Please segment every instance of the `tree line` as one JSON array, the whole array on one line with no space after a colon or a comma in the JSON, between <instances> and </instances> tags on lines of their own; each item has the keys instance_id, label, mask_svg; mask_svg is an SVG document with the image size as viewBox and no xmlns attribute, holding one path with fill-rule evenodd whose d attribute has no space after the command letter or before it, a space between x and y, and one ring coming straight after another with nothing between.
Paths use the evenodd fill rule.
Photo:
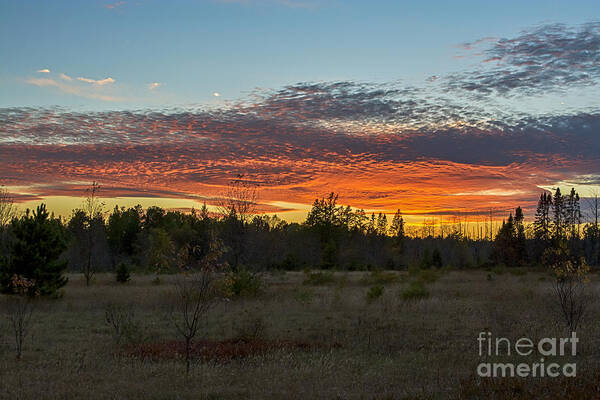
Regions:
<instances>
[{"instance_id":1,"label":"tree line","mask_svg":"<svg viewBox=\"0 0 600 400\"><path fill-rule=\"evenodd\" d=\"M385 213L371 213L338 204L338 196L333 193L315 200L304 222L291 224L275 216L255 213L257 189L242 179L230 183L217 212L210 212L206 205L188 213L156 207L116 207L107 213L98 197L99 186L94 183L88 191L82 206L74 211L69 219L58 218L48 212L44 204L18 216L7 194L3 192L0 202L1 242L0 285L5 292L10 290L14 276L23 276L35 283L37 291L42 294L52 294L65 283L64 271L82 272L88 285L92 283L95 272L126 268L160 274L188 268L214 251L216 244L220 247L218 264L228 265L231 270L302 270L311 268L357 270L451 267L460 268L489 267L500 264L508 267L541 265L551 249L562 248L570 257L583 260L590 265L600 265L597 200L591 220L585 223L578 194L573 190L566 196L559 191L541 193L533 224L526 224L523 210L519 207L504 220L491 241L486 237L470 238L460 225L453 229L416 237L407 234L407 226L400 209L389 219Z\"/></svg>"}]
</instances>

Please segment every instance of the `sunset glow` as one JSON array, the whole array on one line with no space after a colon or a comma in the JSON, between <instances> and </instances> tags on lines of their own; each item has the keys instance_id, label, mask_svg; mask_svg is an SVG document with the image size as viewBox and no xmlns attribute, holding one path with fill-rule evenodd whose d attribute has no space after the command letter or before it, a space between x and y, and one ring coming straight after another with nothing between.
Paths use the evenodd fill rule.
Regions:
<instances>
[{"instance_id":1,"label":"sunset glow","mask_svg":"<svg viewBox=\"0 0 600 400\"><path fill-rule=\"evenodd\" d=\"M196 55L177 53L177 60L159 61L153 69L141 68L139 82L119 66L102 70L48 56L33 63L31 55L8 61L11 72L3 76L15 92L25 90L15 98L5 89L0 96L0 180L24 208L46 200L58 214L69 214L92 181L98 181L107 204L131 205L137 203L184 209L217 203L224 186L239 174L260 187L261 210L300 221L314 199L330 192L340 193L340 202L368 210L392 213L399 208L414 222L430 216L487 216L492 209L500 215L520 204L530 215L541 191L560 185L575 185L582 194L597 188L600 180L600 112L598 108L600 69L600 23L587 21L582 14L578 22L538 24L541 18L531 18L530 24L487 32L481 31L443 41L448 57L427 76L399 63L396 75L380 73L384 79L371 79L372 74L345 73L340 64L338 80L327 74L317 77L304 59L294 77L282 72L276 80L249 80L237 89L226 83L233 73L244 74L244 63L227 73L201 74L191 78L170 70L167 65L196 63ZM231 13L280 12L300 17L360 6L323 3L307 9L264 3L209 2L188 10ZM132 4L121 2L98 8L103 26L122 30L164 7L156 3ZM16 3L5 11L3 21L23 11ZM207 88L190 97L182 85L202 86ZM419 57L439 60L439 49L430 49ZM213 49L212 59L226 59L225 54ZM13 45L3 39L4 54ZM32 21L51 17L36 13ZM82 13L81 4L68 12ZM269 28L275 39L278 25ZM224 90L210 90L216 82ZM357 57L365 44L357 45ZM33 36L21 39L29 44Z\"/></svg>"}]
</instances>

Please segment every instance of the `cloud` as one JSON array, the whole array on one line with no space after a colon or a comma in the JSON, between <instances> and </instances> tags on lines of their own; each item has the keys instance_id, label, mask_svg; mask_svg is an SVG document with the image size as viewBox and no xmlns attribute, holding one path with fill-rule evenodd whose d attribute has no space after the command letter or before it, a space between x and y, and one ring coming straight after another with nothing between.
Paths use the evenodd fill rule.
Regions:
<instances>
[{"instance_id":1,"label":"cloud","mask_svg":"<svg viewBox=\"0 0 600 400\"><path fill-rule=\"evenodd\" d=\"M387 91L377 94L377 86L348 82L303 83L259 96L255 102L207 110L160 110L77 113L48 109L0 109L0 175L24 185L43 182L61 185L65 182L98 180L114 188L117 196L121 187L137 188L123 193L164 192L183 198L196 195L215 196L229 179L239 173L245 173L261 185L264 201L282 200L310 204L315 196L333 190L341 193L344 201L360 207L392 210L399 207L411 214L451 214L469 210L485 214L490 207L521 205L530 208L534 206L541 187L592 173L600 168L600 141L596 133L600 130L600 112L521 118L515 121L498 121L485 127L418 124L408 130L394 120L404 121L412 111L406 102L394 103ZM338 123L324 123L330 120L348 122L354 131L340 131ZM370 129L374 119L379 119L386 129ZM461 110L441 107L440 112L448 112L448 118ZM360 100L363 111L353 105L351 100ZM400 89L395 95L409 96Z\"/></svg>"},{"instance_id":2,"label":"cloud","mask_svg":"<svg viewBox=\"0 0 600 400\"><path fill-rule=\"evenodd\" d=\"M104 4L104 8L111 9L116 9L125 5L126 3L126 1L120 1L115 3L109 4Z\"/></svg>"},{"instance_id":3,"label":"cloud","mask_svg":"<svg viewBox=\"0 0 600 400\"><path fill-rule=\"evenodd\" d=\"M50 70L48 69L41 69L36 72L40 73L50 73Z\"/></svg>"},{"instance_id":4,"label":"cloud","mask_svg":"<svg viewBox=\"0 0 600 400\"><path fill-rule=\"evenodd\" d=\"M576 87L597 85L600 75L600 22L592 22L575 27L571 27L561 24L548 24L525 31L513 38L492 39L488 38L462 45L464 49L470 50L477 45L491 44L482 51L484 58L479 68L447 76L444 83L447 91L464 91L483 96L495 95L506 97L513 95L534 95Z\"/></svg>"},{"instance_id":5,"label":"cloud","mask_svg":"<svg viewBox=\"0 0 600 400\"><path fill-rule=\"evenodd\" d=\"M79 77L75 78L80 81L92 84L100 85L100 86L114 83L115 81L113 78L109 77L106 78L101 80L96 80L89 78Z\"/></svg>"},{"instance_id":6,"label":"cloud","mask_svg":"<svg viewBox=\"0 0 600 400\"><path fill-rule=\"evenodd\" d=\"M168 193L185 199L199 194L214 197L230 178L242 172L260 184L264 201L285 200L309 205L316 195L340 191L343 201L364 208L393 210L400 207L407 213L417 215L449 215L466 212L486 214L490 208L521 206L532 210L541 189L562 182L584 182L581 177L596 176L600 166L600 109L594 104L584 108L528 114L523 110L512 111L497 100L512 96L527 96L582 87L597 88L600 77L598 24L588 24L573 28L558 25L544 25L508 39L488 38L463 45L465 51L479 50L484 57L475 69L429 79L422 87L405 86L397 82L377 83L346 81L293 83L275 90L259 90L234 103L203 109L150 110L78 113L61 110L13 108L0 110L0 177L25 185L52 181L58 186L71 182L98 180L115 188L115 193ZM78 95L103 95L112 87L86 77L76 86L60 80L31 78L29 84L54 87ZM137 188L126 192L125 187Z\"/></svg>"},{"instance_id":7,"label":"cloud","mask_svg":"<svg viewBox=\"0 0 600 400\"><path fill-rule=\"evenodd\" d=\"M32 78L27 80L27 83L37 86L43 87L46 86L58 86L58 84L55 80L48 78Z\"/></svg>"},{"instance_id":8,"label":"cloud","mask_svg":"<svg viewBox=\"0 0 600 400\"><path fill-rule=\"evenodd\" d=\"M68 83L61 82L50 78L32 78L24 80L26 83L40 87L54 87L61 91L61 92L89 99L113 102L118 102L126 100L123 97L97 91L93 88L87 88L81 87Z\"/></svg>"},{"instance_id":9,"label":"cloud","mask_svg":"<svg viewBox=\"0 0 600 400\"><path fill-rule=\"evenodd\" d=\"M58 75L60 76L59 77L64 80L68 81L72 81L72 78L69 76L63 73L62 73Z\"/></svg>"},{"instance_id":10,"label":"cloud","mask_svg":"<svg viewBox=\"0 0 600 400\"><path fill-rule=\"evenodd\" d=\"M147 86L149 90L153 90L161 86L162 86L162 84L158 82L154 82L147 85Z\"/></svg>"}]
</instances>

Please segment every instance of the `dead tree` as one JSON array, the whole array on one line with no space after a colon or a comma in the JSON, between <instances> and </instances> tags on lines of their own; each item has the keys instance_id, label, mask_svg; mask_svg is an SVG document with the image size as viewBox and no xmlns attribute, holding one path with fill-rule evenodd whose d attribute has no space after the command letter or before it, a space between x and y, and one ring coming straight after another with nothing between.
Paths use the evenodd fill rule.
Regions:
<instances>
[{"instance_id":1,"label":"dead tree","mask_svg":"<svg viewBox=\"0 0 600 400\"><path fill-rule=\"evenodd\" d=\"M183 248L178 257L180 271L174 281L175 295L174 308L170 314L170 318L178 334L184 339L185 345L186 377L189 374L192 356L192 343L198 332L210 308L216 300L216 283L217 261L221 254L222 243L213 237L209 243L209 248L202 258L198 259L199 249L195 248Z\"/></svg>"},{"instance_id":2,"label":"dead tree","mask_svg":"<svg viewBox=\"0 0 600 400\"><path fill-rule=\"evenodd\" d=\"M34 298L38 295L35 291L35 282L26 278L14 275L11 282L13 293L6 299L7 305L7 316L14 335L16 355L17 359L21 359L25 340L30 331L30 324L34 310Z\"/></svg>"}]
</instances>

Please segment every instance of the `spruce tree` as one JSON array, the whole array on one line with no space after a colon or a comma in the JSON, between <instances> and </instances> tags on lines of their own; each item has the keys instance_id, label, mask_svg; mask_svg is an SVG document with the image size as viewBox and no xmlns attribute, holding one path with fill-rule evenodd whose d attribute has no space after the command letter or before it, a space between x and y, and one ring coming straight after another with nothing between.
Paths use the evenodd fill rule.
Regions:
<instances>
[{"instance_id":1,"label":"spruce tree","mask_svg":"<svg viewBox=\"0 0 600 400\"><path fill-rule=\"evenodd\" d=\"M11 280L14 275L25 278L35 283L33 292L42 295L54 295L56 291L67 283L67 279L63 275L68 263L59 259L60 256L66 248L66 242L60 221L50 216L44 204L40 204L34 212L27 211L21 218L13 219L11 223L11 229L14 239L11 248L11 259L9 264L4 266L0 272L0 284L3 292L12 293Z\"/></svg>"}]
</instances>

